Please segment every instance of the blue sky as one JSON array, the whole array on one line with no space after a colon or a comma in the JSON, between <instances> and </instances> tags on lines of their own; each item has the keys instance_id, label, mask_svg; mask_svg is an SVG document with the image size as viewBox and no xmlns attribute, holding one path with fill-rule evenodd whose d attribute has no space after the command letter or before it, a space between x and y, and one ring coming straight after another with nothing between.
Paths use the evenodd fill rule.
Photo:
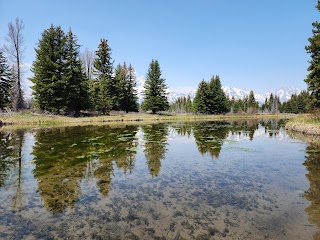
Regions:
<instances>
[{"instance_id":1,"label":"blue sky","mask_svg":"<svg viewBox=\"0 0 320 240\"><path fill-rule=\"evenodd\" d=\"M315 8L317 1L295 0L271 0L267 1L253 0L206 0L174 1L126 0L118 1L114 0L96 1L37 1L33 0L23 1L16 1L0 0L0 46L4 45L4 37L7 32L7 24L17 17L22 18L25 24L24 36L26 50L24 56L24 61L27 67L31 65L35 57L34 49L44 30L50 27L50 24L59 25L66 31L71 27L83 49L87 47L95 51L101 38L108 39L115 64L125 62L133 64L138 76L144 76L152 59L158 59L165 79L169 87L176 90L196 88L201 79L209 80L214 73L219 75L223 85L241 88L260 92L273 91L281 87L297 87L305 90L306 86L303 80L307 73L309 56L303 47L308 44L307 38L311 36L312 22L318 20L320 15ZM32 74L26 69L25 79Z\"/></svg>"}]
</instances>

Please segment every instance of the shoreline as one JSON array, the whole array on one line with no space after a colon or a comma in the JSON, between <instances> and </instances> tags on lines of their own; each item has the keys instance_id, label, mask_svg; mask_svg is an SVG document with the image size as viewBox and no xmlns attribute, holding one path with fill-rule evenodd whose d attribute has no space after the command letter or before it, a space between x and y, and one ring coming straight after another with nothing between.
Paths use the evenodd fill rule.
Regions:
<instances>
[{"instance_id":1,"label":"shoreline","mask_svg":"<svg viewBox=\"0 0 320 240\"><path fill-rule=\"evenodd\" d=\"M81 117L76 118L57 115L39 114L29 112L27 113L22 113L0 114L0 128L3 129L13 130L33 128L65 127L72 126L106 125L115 126L124 125L147 124L173 122L184 122L207 121L241 120L268 119L289 119L285 126L285 129L294 132L302 133L303 134L320 136L320 124L319 120L315 120L311 115L305 114L300 115L290 114L237 114L215 115L205 115L183 114L168 115L160 114L134 113L123 114L119 113L115 113L103 116Z\"/></svg>"},{"instance_id":2,"label":"shoreline","mask_svg":"<svg viewBox=\"0 0 320 240\"><path fill-rule=\"evenodd\" d=\"M168 122L212 121L235 120L266 119L289 119L296 118L296 115L288 114L257 114L251 115L245 114L241 115L237 114L223 115L200 115L186 114L166 115L138 113L118 114L110 115L106 116L84 117L75 118L56 115L50 115L27 113L15 113L11 114L0 114L0 122L2 122L1 128L4 129L41 128L54 127L94 125L112 125L135 124L159 123Z\"/></svg>"},{"instance_id":3,"label":"shoreline","mask_svg":"<svg viewBox=\"0 0 320 240\"><path fill-rule=\"evenodd\" d=\"M285 129L291 131L300 133L308 135L320 136L320 121L313 118L312 116L308 115L304 115L304 116L296 118L297 119L292 119L286 124Z\"/></svg>"}]
</instances>

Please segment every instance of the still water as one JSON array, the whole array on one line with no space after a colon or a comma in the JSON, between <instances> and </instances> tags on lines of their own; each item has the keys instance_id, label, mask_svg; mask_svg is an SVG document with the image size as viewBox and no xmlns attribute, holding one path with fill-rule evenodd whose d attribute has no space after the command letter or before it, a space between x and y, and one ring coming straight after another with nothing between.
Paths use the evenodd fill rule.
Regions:
<instances>
[{"instance_id":1,"label":"still water","mask_svg":"<svg viewBox=\"0 0 320 240\"><path fill-rule=\"evenodd\" d=\"M307 143L302 136L293 136L283 129L283 121L269 120L261 121L251 120L230 122L177 123L119 127L99 126L57 128L23 131L0 131L0 239L291 239L320 239L320 144L317 138Z\"/></svg>"}]
</instances>

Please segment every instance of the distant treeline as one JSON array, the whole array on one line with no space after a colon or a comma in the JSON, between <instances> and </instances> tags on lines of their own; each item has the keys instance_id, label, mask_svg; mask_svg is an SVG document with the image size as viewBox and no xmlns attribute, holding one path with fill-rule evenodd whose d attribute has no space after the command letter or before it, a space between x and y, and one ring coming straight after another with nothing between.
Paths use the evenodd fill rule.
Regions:
<instances>
[{"instance_id":1,"label":"distant treeline","mask_svg":"<svg viewBox=\"0 0 320 240\"><path fill-rule=\"evenodd\" d=\"M171 104L170 109L171 112L180 113L191 113L214 114L227 113L242 114L269 113L273 114L280 113L304 113L309 112L312 108L311 97L308 91L303 91L299 94L293 94L289 100L281 103L278 96L271 94L260 107L259 103L255 99L254 91L250 91L250 95L237 100L233 97L230 99L223 91L220 84L220 78L217 76L212 78L210 82L203 81L199 84L194 102L191 100L190 96L179 97L175 102ZM216 88L214 91L214 85Z\"/></svg>"}]
</instances>

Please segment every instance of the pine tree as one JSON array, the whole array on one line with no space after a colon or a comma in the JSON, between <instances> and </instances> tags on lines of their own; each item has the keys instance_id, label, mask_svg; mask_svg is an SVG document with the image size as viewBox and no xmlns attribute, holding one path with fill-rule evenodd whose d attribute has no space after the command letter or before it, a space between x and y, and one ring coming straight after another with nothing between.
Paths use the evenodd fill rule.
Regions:
<instances>
[{"instance_id":1,"label":"pine tree","mask_svg":"<svg viewBox=\"0 0 320 240\"><path fill-rule=\"evenodd\" d=\"M207 98L208 103L209 113L218 114L219 108L220 106L219 91L218 87L219 88L218 84L219 84L216 80L215 76L213 76L210 81L209 86L209 91L208 100ZM220 86L221 88L221 83Z\"/></svg>"},{"instance_id":2,"label":"pine tree","mask_svg":"<svg viewBox=\"0 0 320 240\"><path fill-rule=\"evenodd\" d=\"M62 78L65 71L64 59L65 53L65 48L67 39L61 27L54 27L53 25L42 33L42 37L39 41L36 50L36 58L31 69L35 76L29 79L35 84L32 88L34 90L33 94L40 109L59 113L65 105L64 92L65 94L65 83Z\"/></svg>"},{"instance_id":3,"label":"pine tree","mask_svg":"<svg viewBox=\"0 0 320 240\"><path fill-rule=\"evenodd\" d=\"M101 39L100 43L96 52L96 57L94 61L95 74L97 75L97 83L93 84L95 88L93 91L97 92L97 95L94 96L93 103L95 110L101 111L104 114L108 113L114 105L114 96L112 92L115 86L111 86L113 81L112 77L113 67L113 62L111 58L111 50L106 39Z\"/></svg>"},{"instance_id":4,"label":"pine tree","mask_svg":"<svg viewBox=\"0 0 320 240\"><path fill-rule=\"evenodd\" d=\"M118 109L121 110L126 111L127 114L130 111L138 111L137 95L136 88L136 79L135 75L134 70L131 64L127 67L126 63L122 64L124 65L118 64L115 70L115 76L114 78L118 85L118 100L117 98L118 105Z\"/></svg>"},{"instance_id":5,"label":"pine tree","mask_svg":"<svg viewBox=\"0 0 320 240\"><path fill-rule=\"evenodd\" d=\"M280 112L285 113L305 113L309 111L310 103L310 95L308 91L303 91L299 94L292 94L290 99L287 101L280 104L279 105Z\"/></svg>"},{"instance_id":6,"label":"pine tree","mask_svg":"<svg viewBox=\"0 0 320 240\"><path fill-rule=\"evenodd\" d=\"M311 44L305 47L307 53L311 54L311 58L310 65L308 68L309 73L310 72L305 80L308 86L308 89L311 93L311 106L315 108L319 108L320 106L320 24L319 22L315 22L312 24L314 29L311 31L313 32L313 36L312 37L308 39L310 43ZM318 1L317 7L320 12L320 2Z\"/></svg>"},{"instance_id":7,"label":"pine tree","mask_svg":"<svg viewBox=\"0 0 320 240\"><path fill-rule=\"evenodd\" d=\"M268 109L271 114L272 110L274 99L273 94L271 93L268 100Z\"/></svg>"},{"instance_id":8,"label":"pine tree","mask_svg":"<svg viewBox=\"0 0 320 240\"><path fill-rule=\"evenodd\" d=\"M199 113L208 114L211 112L209 107L210 103L209 104L210 90L209 85L206 81L202 80L199 84L194 100L193 105L193 110L195 113Z\"/></svg>"},{"instance_id":9,"label":"pine tree","mask_svg":"<svg viewBox=\"0 0 320 240\"><path fill-rule=\"evenodd\" d=\"M188 113L192 112L192 102L190 96L188 95L187 97L183 96L184 97L178 97L175 102L170 105L170 111L178 113Z\"/></svg>"},{"instance_id":10,"label":"pine tree","mask_svg":"<svg viewBox=\"0 0 320 240\"><path fill-rule=\"evenodd\" d=\"M82 70L79 49L80 47L77 43L77 39L71 30L66 35L59 25L59 27L52 26L42 33L42 37L39 41L36 51L36 59L33 63L32 71L34 72L34 77L30 79L34 84L33 88L34 92L33 93L40 109L52 112L60 113L62 110L66 113L72 113L76 116L78 116L81 110L86 109L88 101L88 82Z\"/></svg>"},{"instance_id":11,"label":"pine tree","mask_svg":"<svg viewBox=\"0 0 320 240\"><path fill-rule=\"evenodd\" d=\"M159 62L156 60L152 60L149 67L148 72L146 76L146 81L144 86L145 90L145 96L144 100L143 105L144 110L151 110L153 114L154 114L159 111L163 111L168 109L169 107L169 103L168 103L166 91L167 87L165 83L165 79L161 77L161 72Z\"/></svg>"},{"instance_id":12,"label":"pine tree","mask_svg":"<svg viewBox=\"0 0 320 240\"><path fill-rule=\"evenodd\" d=\"M256 102L254 94L252 90L251 89L248 99L248 107L249 113L255 113L259 107L259 106L258 102Z\"/></svg>"},{"instance_id":13,"label":"pine tree","mask_svg":"<svg viewBox=\"0 0 320 240\"><path fill-rule=\"evenodd\" d=\"M133 111L135 112L138 111L138 105L137 100L138 100L136 88L136 78L134 69L130 63L127 73L125 88L125 94L124 103L125 103L123 108L126 112Z\"/></svg>"},{"instance_id":14,"label":"pine tree","mask_svg":"<svg viewBox=\"0 0 320 240\"><path fill-rule=\"evenodd\" d=\"M248 103L249 101L248 96L245 96L242 101L242 108L244 112L247 112L248 108Z\"/></svg>"},{"instance_id":15,"label":"pine tree","mask_svg":"<svg viewBox=\"0 0 320 240\"><path fill-rule=\"evenodd\" d=\"M228 103L228 100L222 88L220 78L217 74L215 78L214 75L211 79L209 86L210 90L209 99L210 99L209 102L210 113L217 114L219 114L224 113L228 111L230 107Z\"/></svg>"},{"instance_id":16,"label":"pine tree","mask_svg":"<svg viewBox=\"0 0 320 240\"><path fill-rule=\"evenodd\" d=\"M85 74L82 70L82 64L80 58L80 50L79 52L80 45L77 44L77 39L70 29L67 35L66 47L65 51L67 56L65 56L66 60L64 63L66 72L63 77L63 81L65 82L65 92L64 96L66 103L66 108L67 112L74 112L74 116L79 116L80 110L86 109L88 106L88 102L89 98L88 93L88 80L85 75Z\"/></svg>"},{"instance_id":17,"label":"pine tree","mask_svg":"<svg viewBox=\"0 0 320 240\"><path fill-rule=\"evenodd\" d=\"M125 62L123 65L119 64L116 67L114 71L114 84L116 87L117 91L115 91L117 95L113 102L114 104L113 109L116 110L124 110L126 94L125 87L127 79L127 74L128 70Z\"/></svg>"},{"instance_id":18,"label":"pine tree","mask_svg":"<svg viewBox=\"0 0 320 240\"><path fill-rule=\"evenodd\" d=\"M261 110L263 112L267 112L268 110L268 98L265 98L265 101L263 105L262 103Z\"/></svg>"},{"instance_id":19,"label":"pine tree","mask_svg":"<svg viewBox=\"0 0 320 240\"><path fill-rule=\"evenodd\" d=\"M11 73L8 65L7 60L4 56L2 51L0 49L0 109L2 109L2 110L6 107L8 107L12 99L11 98L11 92L12 84Z\"/></svg>"},{"instance_id":20,"label":"pine tree","mask_svg":"<svg viewBox=\"0 0 320 240\"><path fill-rule=\"evenodd\" d=\"M187 113L191 113L192 111L192 101L190 95L187 96L186 107L186 111Z\"/></svg>"}]
</instances>

